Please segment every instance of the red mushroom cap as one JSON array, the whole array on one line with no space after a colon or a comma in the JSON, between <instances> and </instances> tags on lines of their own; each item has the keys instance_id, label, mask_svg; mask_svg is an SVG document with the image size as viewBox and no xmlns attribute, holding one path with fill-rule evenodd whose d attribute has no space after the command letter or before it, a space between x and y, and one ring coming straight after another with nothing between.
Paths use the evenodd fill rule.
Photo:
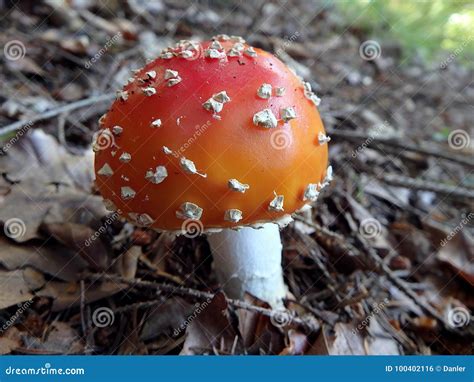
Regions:
<instances>
[{"instance_id":1,"label":"red mushroom cap","mask_svg":"<svg viewBox=\"0 0 474 382\"><path fill-rule=\"evenodd\" d=\"M202 44L183 40L173 48L166 49L160 57L138 70L120 92L109 111L100 121L100 129L94 148L96 155L95 159L96 183L109 208L116 209L133 222L160 230L180 230L185 220L199 220L206 230L281 221L316 198L320 190L333 175L327 166L328 156L327 138L316 106L319 100L305 83L272 54L245 44L241 38L222 35Z\"/></svg>"}]
</instances>

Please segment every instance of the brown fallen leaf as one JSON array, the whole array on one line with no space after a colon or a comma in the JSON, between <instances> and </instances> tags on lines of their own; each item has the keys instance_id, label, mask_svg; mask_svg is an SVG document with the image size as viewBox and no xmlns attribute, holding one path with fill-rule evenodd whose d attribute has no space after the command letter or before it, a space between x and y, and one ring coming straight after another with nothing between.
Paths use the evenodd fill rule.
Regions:
<instances>
[{"instance_id":1,"label":"brown fallen leaf","mask_svg":"<svg viewBox=\"0 0 474 382\"><path fill-rule=\"evenodd\" d=\"M81 272L86 269L87 263L74 251L57 243L49 242L45 245L21 244L16 244L0 236L0 264L11 271L28 266L35 268L37 270L59 279L66 281L70 281L77 280Z\"/></svg>"},{"instance_id":2,"label":"brown fallen leaf","mask_svg":"<svg viewBox=\"0 0 474 382\"><path fill-rule=\"evenodd\" d=\"M80 354L84 352L84 345L77 331L68 324L60 321L55 321L47 329L44 341L40 338L31 336L28 334L23 335L23 340L24 346L17 350L27 354Z\"/></svg>"},{"instance_id":3,"label":"brown fallen leaf","mask_svg":"<svg viewBox=\"0 0 474 382\"><path fill-rule=\"evenodd\" d=\"M364 346L368 355L400 355L399 345L381 325L376 317L373 317L370 321L368 331L370 335L364 339Z\"/></svg>"},{"instance_id":4,"label":"brown fallen leaf","mask_svg":"<svg viewBox=\"0 0 474 382\"><path fill-rule=\"evenodd\" d=\"M473 287L474 287L474 240L472 236L470 236L467 230L463 230L454 235L452 233L448 234L448 239L443 240L437 254L437 258L442 262L448 264L457 273Z\"/></svg>"},{"instance_id":5,"label":"brown fallen leaf","mask_svg":"<svg viewBox=\"0 0 474 382\"><path fill-rule=\"evenodd\" d=\"M195 315L195 317L186 328L186 337L181 354L188 355L212 353L216 352L229 354L241 352L241 346L240 341L236 340L238 336L229 319L227 311L228 307L225 297L223 293L219 293L211 300L207 304L201 312Z\"/></svg>"},{"instance_id":6,"label":"brown fallen leaf","mask_svg":"<svg viewBox=\"0 0 474 382\"><path fill-rule=\"evenodd\" d=\"M288 332L288 344L280 353L280 355L301 355L305 354L305 353L308 348L309 344L307 340L307 336L303 333L297 331L291 328Z\"/></svg>"},{"instance_id":7,"label":"brown fallen leaf","mask_svg":"<svg viewBox=\"0 0 474 382\"><path fill-rule=\"evenodd\" d=\"M29 282L28 276L25 272L25 270L17 270L9 272L0 271L0 309L3 309L13 305L21 303L32 299L33 295L31 292L32 286Z\"/></svg>"},{"instance_id":8,"label":"brown fallen leaf","mask_svg":"<svg viewBox=\"0 0 474 382\"><path fill-rule=\"evenodd\" d=\"M335 336L334 341L330 344L329 349L329 355L366 355L361 334L355 331L355 327L351 324L339 323L335 325Z\"/></svg>"},{"instance_id":9,"label":"brown fallen leaf","mask_svg":"<svg viewBox=\"0 0 474 382\"><path fill-rule=\"evenodd\" d=\"M11 352L20 347L22 343L21 336L21 332L15 327L11 327L4 333L2 333L2 337L0 337L0 355L10 354Z\"/></svg>"},{"instance_id":10,"label":"brown fallen leaf","mask_svg":"<svg viewBox=\"0 0 474 382\"><path fill-rule=\"evenodd\" d=\"M78 284L69 284L61 282L49 281L43 289L37 292L36 295L43 297L48 297L53 299L52 311L58 311L79 305L81 300L81 292ZM90 303L113 295L127 288L127 285L113 282L104 282L99 284L95 284L91 286L86 286L85 297L85 303Z\"/></svg>"},{"instance_id":11,"label":"brown fallen leaf","mask_svg":"<svg viewBox=\"0 0 474 382\"><path fill-rule=\"evenodd\" d=\"M147 318L144 324L140 337L141 341L148 341L154 339L160 335L164 335L172 337L176 337L185 333L186 323L190 321L193 316L195 311L203 304L201 303L191 304L179 297L174 297L164 301L163 303L152 308L151 313Z\"/></svg>"},{"instance_id":12,"label":"brown fallen leaf","mask_svg":"<svg viewBox=\"0 0 474 382\"><path fill-rule=\"evenodd\" d=\"M66 222L59 223L43 224L41 227L42 231L51 236L64 245L75 250L77 255L82 257L95 271L105 270L108 266L110 262L111 246L107 246L99 235L96 236L97 231L85 225Z\"/></svg>"}]
</instances>

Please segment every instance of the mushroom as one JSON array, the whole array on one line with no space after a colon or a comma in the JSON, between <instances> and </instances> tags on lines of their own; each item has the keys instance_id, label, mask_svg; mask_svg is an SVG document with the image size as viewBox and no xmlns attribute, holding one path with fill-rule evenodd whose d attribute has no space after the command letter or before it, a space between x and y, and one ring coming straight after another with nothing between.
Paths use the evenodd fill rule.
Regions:
<instances>
[{"instance_id":1,"label":"mushroom","mask_svg":"<svg viewBox=\"0 0 474 382\"><path fill-rule=\"evenodd\" d=\"M279 229L292 221L291 215L310 205L333 176L328 163L328 142L316 105L320 101L308 85L272 54L250 46L240 38L225 36L201 43L182 41L166 49L160 56L135 73L135 77L142 80L129 82L118 92L128 97L118 97L101 122L97 141L102 134L120 125L120 134L113 135L111 144L100 146L95 153L96 184L108 208L115 208L127 219L159 231L170 231L185 235L191 229L207 235L214 261L214 268L225 291L231 298L241 298L248 292L276 307L280 307L286 293L282 272L282 247Z\"/></svg>"}]
</instances>

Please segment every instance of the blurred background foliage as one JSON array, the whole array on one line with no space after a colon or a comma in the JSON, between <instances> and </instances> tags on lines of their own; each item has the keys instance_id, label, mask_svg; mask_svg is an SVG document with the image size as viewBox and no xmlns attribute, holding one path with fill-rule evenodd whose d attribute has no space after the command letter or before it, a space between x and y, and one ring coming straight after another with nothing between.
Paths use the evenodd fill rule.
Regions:
<instances>
[{"instance_id":1,"label":"blurred background foliage","mask_svg":"<svg viewBox=\"0 0 474 382\"><path fill-rule=\"evenodd\" d=\"M465 65L473 67L474 53L474 1L464 0L332 0L348 24L361 29L376 40L382 38L387 40L395 39L402 45L405 58L418 57L429 63L438 62L450 56Z\"/></svg>"}]
</instances>

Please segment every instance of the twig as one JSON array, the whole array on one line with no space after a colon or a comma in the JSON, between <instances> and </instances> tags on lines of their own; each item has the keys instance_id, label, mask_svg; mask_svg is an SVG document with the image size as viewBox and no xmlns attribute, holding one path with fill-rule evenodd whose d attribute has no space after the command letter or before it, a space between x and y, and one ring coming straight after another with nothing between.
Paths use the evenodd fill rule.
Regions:
<instances>
[{"instance_id":1,"label":"twig","mask_svg":"<svg viewBox=\"0 0 474 382\"><path fill-rule=\"evenodd\" d=\"M38 114L27 120L21 120L0 128L0 136L22 128L26 124L33 124L40 121L55 117L61 114L69 112L73 110L92 105L97 103L111 101L116 96L113 94L102 94L104 95L95 96L77 101L72 103L63 105L56 108L43 113Z\"/></svg>"},{"instance_id":2,"label":"twig","mask_svg":"<svg viewBox=\"0 0 474 382\"><path fill-rule=\"evenodd\" d=\"M100 280L107 279L115 282L128 284L130 286L136 286L153 289L162 292L184 296L192 297L201 300L207 300L212 299L217 295L213 293L201 291L190 288L148 281L137 278L128 280L116 275L92 273L88 273L84 275L88 279ZM261 307L250 304L244 301L236 300L225 297L227 303L233 307L255 312L268 317L272 317L276 314L274 310ZM291 319L291 323L302 326L312 331L316 331L320 328L309 320L303 318L290 315ZM119 308L123 310L125 308Z\"/></svg>"},{"instance_id":3,"label":"twig","mask_svg":"<svg viewBox=\"0 0 474 382\"><path fill-rule=\"evenodd\" d=\"M407 177L401 175L387 174L386 175L382 174L382 175L377 176L378 179L395 186L399 186L412 189L430 191L452 197L455 197L467 199L474 199L474 189L471 189L458 186L453 186L436 183L423 180L419 179L415 179Z\"/></svg>"},{"instance_id":4,"label":"twig","mask_svg":"<svg viewBox=\"0 0 474 382\"><path fill-rule=\"evenodd\" d=\"M409 297L412 301L426 312L437 319L439 321L449 330L453 331L453 330L446 321L444 317L440 314L431 306L421 301L418 295L410 289L406 282L399 278L389 267L371 246L367 244L365 246L370 257L374 261L378 268L380 270L387 275L388 279ZM333 238L337 238L341 240L344 240L342 236L337 233L322 227L315 223L310 223L306 221L298 216L294 218L303 222L329 236ZM352 244L345 241L345 247L349 250L355 253L359 252Z\"/></svg>"},{"instance_id":5,"label":"twig","mask_svg":"<svg viewBox=\"0 0 474 382\"><path fill-rule=\"evenodd\" d=\"M374 143L385 145L391 147L396 147L407 151L411 151L444 159L461 164L474 167L474 161L472 158L449 154L449 153L425 146L421 147L421 146L405 142L401 142L400 140L392 138L384 138L359 132L347 130L327 128L327 133L333 136L353 141L364 141L366 146L368 146Z\"/></svg>"}]
</instances>

